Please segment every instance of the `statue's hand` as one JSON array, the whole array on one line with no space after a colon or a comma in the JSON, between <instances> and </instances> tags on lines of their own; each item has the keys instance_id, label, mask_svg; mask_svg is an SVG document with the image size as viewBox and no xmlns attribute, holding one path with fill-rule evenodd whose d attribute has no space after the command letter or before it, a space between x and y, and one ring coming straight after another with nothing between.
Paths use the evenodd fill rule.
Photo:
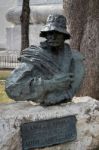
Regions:
<instances>
[{"instance_id":1,"label":"statue's hand","mask_svg":"<svg viewBox=\"0 0 99 150\"><path fill-rule=\"evenodd\" d=\"M55 74L54 79L59 81L60 79L61 81L64 80L64 81L71 80L72 82L73 78L73 75L74 77L73 73L69 73L65 74L62 74L56 75Z\"/></svg>"},{"instance_id":2,"label":"statue's hand","mask_svg":"<svg viewBox=\"0 0 99 150\"><path fill-rule=\"evenodd\" d=\"M34 94L34 99L36 99L40 98L44 96L46 92L53 92L54 90L65 89L67 90L72 82L73 82L73 74L69 73L67 75L61 74L54 76L55 77L49 80L44 80L41 78L37 78L35 77L32 82L32 87L31 85L32 91L34 92L33 96Z\"/></svg>"},{"instance_id":3,"label":"statue's hand","mask_svg":"<svg viewBox=\"0 0 99 150\"><path fill-rule=\"evenodd\" d=\"M65 89L63 88L67 89L68 89L68 88L71 83L72 81L73 83L73 74L70 73L66 75L63 74L55 75L54 78L53 78L50 80L46 80L45 79L44 84L46 88L45 87L46 90L51 91L59 89Z\"/></svg>"},{"instance_id":4,"label":"statue's hand","mask_svg":"<svg viewBox=\"0 0 99 150\"><path fill-rule=\"evenodd\" d=\"M55 78L56 84L61 88L63 88L68 89L69 85L73 82L73 74L72 73L68 73L67 75L62 74L59 76Z\"/></svg>"}]
</instances>

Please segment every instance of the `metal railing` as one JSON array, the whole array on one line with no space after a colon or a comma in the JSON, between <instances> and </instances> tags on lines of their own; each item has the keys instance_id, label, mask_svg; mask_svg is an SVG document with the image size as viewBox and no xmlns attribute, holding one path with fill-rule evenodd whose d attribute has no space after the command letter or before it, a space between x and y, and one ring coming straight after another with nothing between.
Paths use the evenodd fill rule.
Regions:
<instances>
[{"instance_id":1,"label":"metal railing","mask_svg":"<svg viewBox=\"0 0 99 150\"><path fill-rule=\"evenodd\" d=\"M11 56L0 56L0 69L8 69L6 68L11 69L12 69L16 67L20 64L18 60L18 57L20 56L15 55L17 56L13 55Z\"/></svg>"}]
</instances>

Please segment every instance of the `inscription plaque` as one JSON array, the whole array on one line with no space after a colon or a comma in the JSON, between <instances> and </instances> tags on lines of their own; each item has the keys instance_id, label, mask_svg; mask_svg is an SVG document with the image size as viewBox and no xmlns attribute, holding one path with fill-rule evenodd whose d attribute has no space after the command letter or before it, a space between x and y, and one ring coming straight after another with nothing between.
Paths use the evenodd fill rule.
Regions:
<instances>
[{"instance_id":1,"label":"inscription plaque","mask_svg":"<svg viewBox=\"0 0 99 150\"><path fill-rule=\"evenodd\" d=\"M23 150L29 150L33 148L37 148L49 146L59 144L66 142L72 141L76 139L77 135L76 128L76 117L74 116L67 116L69 117L58 118L47 120L37 121L35 122L25 123L21 125L21 129L22 143Z\"/></svg>"}]
</instances>

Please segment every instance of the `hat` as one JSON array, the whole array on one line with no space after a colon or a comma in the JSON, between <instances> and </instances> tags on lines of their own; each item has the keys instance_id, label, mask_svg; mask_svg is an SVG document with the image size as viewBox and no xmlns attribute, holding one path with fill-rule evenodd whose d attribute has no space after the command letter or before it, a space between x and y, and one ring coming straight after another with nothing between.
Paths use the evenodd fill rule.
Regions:
<instances>
[{"instance_id":1,"label":"hat","mask_svg":"<svg viewBox=\"0 0 99 150\"><path fill-rule=\"evenodd\" d=\"M66 25L66 18L62 15L55 14L57 15L53 14L52 14L48 16L46 24L40 32L40 36L42 37L46 37L46 33L52 31L57 31L64 34L65 38L66 39L70 39L71 36L70 35L66 30L67 30Z\"/></svg>"}]
</instances>

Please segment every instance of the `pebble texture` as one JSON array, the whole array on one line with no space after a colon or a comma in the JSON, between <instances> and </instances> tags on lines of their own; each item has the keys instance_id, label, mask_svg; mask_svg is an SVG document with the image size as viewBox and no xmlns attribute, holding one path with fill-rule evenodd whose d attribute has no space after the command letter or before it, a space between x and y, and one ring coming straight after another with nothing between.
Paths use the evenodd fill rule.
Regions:
<instances>
[{"instance_id":1,"label":"pebble texture","mask_svg":"<svg viewBox=\"0 0 99 150\"><path fill-rule=\"evenodd\" d=\"M72 142L65 143L63 144L45 148L41 149L48 150L93 150L97 148L97 150L98 150L99 146L99 103L97 100L93 99L90 97L78 97L80 98L75 98L74 97L73 102L65 104L58 105L46 107L43 107L35 104L31 102L16 102L8 104L1 104L0 107L0 150L22 150L20 132L20 124L23 123L32 121L49 119L53 118L62 117L70 115L76 115L77 121L77 140Z\"/></svg>"}]
</instances>

